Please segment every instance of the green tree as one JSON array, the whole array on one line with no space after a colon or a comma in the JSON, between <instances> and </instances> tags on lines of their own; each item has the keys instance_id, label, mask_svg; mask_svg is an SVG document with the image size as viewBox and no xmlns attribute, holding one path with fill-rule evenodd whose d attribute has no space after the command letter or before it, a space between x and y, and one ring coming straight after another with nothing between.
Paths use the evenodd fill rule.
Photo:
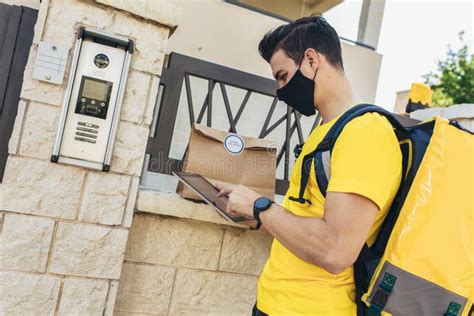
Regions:
<instances>
[{"instance_id":1,"label":"green tree","mask_svg":"<svg viewBox=\"0 0 474 316\"><path fill-rule=\"evenodd\" d=\"M446 59L438 61L438 68L436 72L432 72L423 76L426 84L430 85L433 91L433 106L445 107L450 105L464 103L474 103L474 54L472 54L464 40L464 32L459 32L459 38L463 46L455 52L449 44Z\"/></svg>"}]
</instances>

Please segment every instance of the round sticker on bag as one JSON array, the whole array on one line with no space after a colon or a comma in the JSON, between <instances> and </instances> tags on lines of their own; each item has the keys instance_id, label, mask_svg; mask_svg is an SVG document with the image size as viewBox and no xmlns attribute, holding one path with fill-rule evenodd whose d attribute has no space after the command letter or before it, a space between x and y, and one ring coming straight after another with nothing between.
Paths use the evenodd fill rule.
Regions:
<instances>
[{"instance_id":1,"label":"round sticker on bag","mask_svg":"<svg viewBox=\"0 0 474 316\"><path fill-rule=\"evenodd\" d=\"M225 138L223 143L224 147L230 154L237 155L241 153L243 151L244 147L244 143L243 139L239 136L235 134L230 134L225 137Z\"/></svg>"}]
</instances>

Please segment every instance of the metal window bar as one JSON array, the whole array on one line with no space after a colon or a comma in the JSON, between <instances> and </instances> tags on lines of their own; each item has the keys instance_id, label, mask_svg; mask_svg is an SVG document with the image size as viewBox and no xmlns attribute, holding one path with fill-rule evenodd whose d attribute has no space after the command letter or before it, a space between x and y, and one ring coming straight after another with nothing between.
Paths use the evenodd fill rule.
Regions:
<instances>
[{"instance_id":1,"label":"metal window bar","mask_svg":"<svg viewBox=\"0 0 474 316\"><path fill-rule=\"evenodd\" d=\"M290 154L290 140L296 130L299 143L304 141L300 120L301 114L288 107L285 114L269 126L278 101L276 94L277 85L275 81L238 70L176 53L171 53L168 60L168 67L164 68L161 76L162 96L156 123L153 129L154 133L149 137L146 152L150 157L145 167L148 172L155 172L165 174L169 174L180 168L180 161L169 157L172 140L183 83L187 102L190 124L196 122L201 124L206 114L206 125L212 128L213 110L213 90L218 85L222 93L226 113L229 124L229 132L238 133L238 123L244 110L251 111L250 96L255 93L271 97L272 102L260 132L256 137L265 138L284 122L286 127L284 144L277 154L277 169L284 157L284 179L276 179L276 194L285 194L288 187ZM207 93L196 119L194 111L195 100L192 93L190 76L197 77L208 81ZM234 116L226 86L230 86L244 90L246 93ZM317 115L312 128L316 126L321 116ZM155 160L159 163L150 163Z\"/></svg>"},{"instance_id":2,"label":"metal window bar","mask_svg":"<svg viewBox=\"0 0 474 316\"><path fill-rule=\"evenodd\" d=\"M28 60L29 53L33 38L34 32L34 26L36 22L38 11L25 7L0 3L0 184L2 181L8 155L8 144L12 133L15 120L17 114L19 101L23 79L24 70Z\"/></svg>"}]
</instances>

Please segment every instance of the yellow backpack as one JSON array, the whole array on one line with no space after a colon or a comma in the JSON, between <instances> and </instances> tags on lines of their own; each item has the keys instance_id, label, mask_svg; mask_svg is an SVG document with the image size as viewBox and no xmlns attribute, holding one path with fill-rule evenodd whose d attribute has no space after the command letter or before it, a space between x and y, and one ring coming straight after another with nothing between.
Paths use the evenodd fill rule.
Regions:
<instances>
[{"instance_id":1,"label":"yellow backpack","mask_svg":"<svg viewBox=\"0 0 474 316\"><path fill-rule=\"evenodd\" d=\"M447 316L468 315L473 303L474 291L474 138L471 132L464 129L456 122L437 117L431 120L409 128L402 126L392 113L374 105L362 104L352 108L342 115L327 134L316 150L304 157L303 165L314 160L317 183L321 192L325 195L330 177L330 155L339 135L346 124L354 118L369 112L376 112L387 117L393 126L403 155L403 178L402 183L374 244L370 248L366 243L354 265L357 311L357 316L374 315L443 315ZM310 169L303 167L299 199L303 199Z\"/></svg>"}]
</instances>

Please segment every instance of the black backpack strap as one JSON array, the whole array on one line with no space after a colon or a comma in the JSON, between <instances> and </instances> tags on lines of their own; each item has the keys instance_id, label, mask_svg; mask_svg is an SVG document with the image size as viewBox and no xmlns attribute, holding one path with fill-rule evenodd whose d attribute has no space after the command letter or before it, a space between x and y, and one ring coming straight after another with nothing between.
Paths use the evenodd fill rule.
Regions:
<instances>
[{"instance_id":1,"label":"black backpack strap","mask_svg":"<svg viewBox=\"0 0 474 316\"><path fill-rule=\"evenodd\" d=\"M301 175L299 197L290 196L289 199L293 201L300 202L298 203L305 204L307 201L310 205L311 204L310 200L304 198L304 195L305 191L309 178L311 166L311 163L316 152L315 150L303 156L303 160L301 170Z\"/></svg>"},{"instance_id":2,"label":"black backpack strap","mask_svg":"<svg viewBox=\"0 0 474 316\"><path fill-rule=\"evenodd\" d=\"M315 157L316 177L319 188L324 197L325 196L330 178L330 155L339 136L346 125L348 123L355 118L370 112L374 112L385 116L395 129L405 129L399 121L395 118L393 114L378 106L367 104L360 104L352 108L345 112L331 128L316 149Z\"/></svg>"},{"instance_id":3,"label":"black backpack strap","mask_svg":"<svg viewBox=\"0 0 474 316\"><path fill-rule=\"evenodd\" d=\"M335 144L345 125L355 118L370 112L378 113L386 117L395 129L406 130L403 126L393 114L378 106L367 104L359 104L346 111L331 128L315 150L308 154L303 159L303 164L301 177L300 190L298 198L290 197L291 200L303 203L309 200L304 199L304 193L308 182L311 162L313 157L317 183L321 193L325 197L330 177L330 157Z\"/></svg>"}]
</instances>

